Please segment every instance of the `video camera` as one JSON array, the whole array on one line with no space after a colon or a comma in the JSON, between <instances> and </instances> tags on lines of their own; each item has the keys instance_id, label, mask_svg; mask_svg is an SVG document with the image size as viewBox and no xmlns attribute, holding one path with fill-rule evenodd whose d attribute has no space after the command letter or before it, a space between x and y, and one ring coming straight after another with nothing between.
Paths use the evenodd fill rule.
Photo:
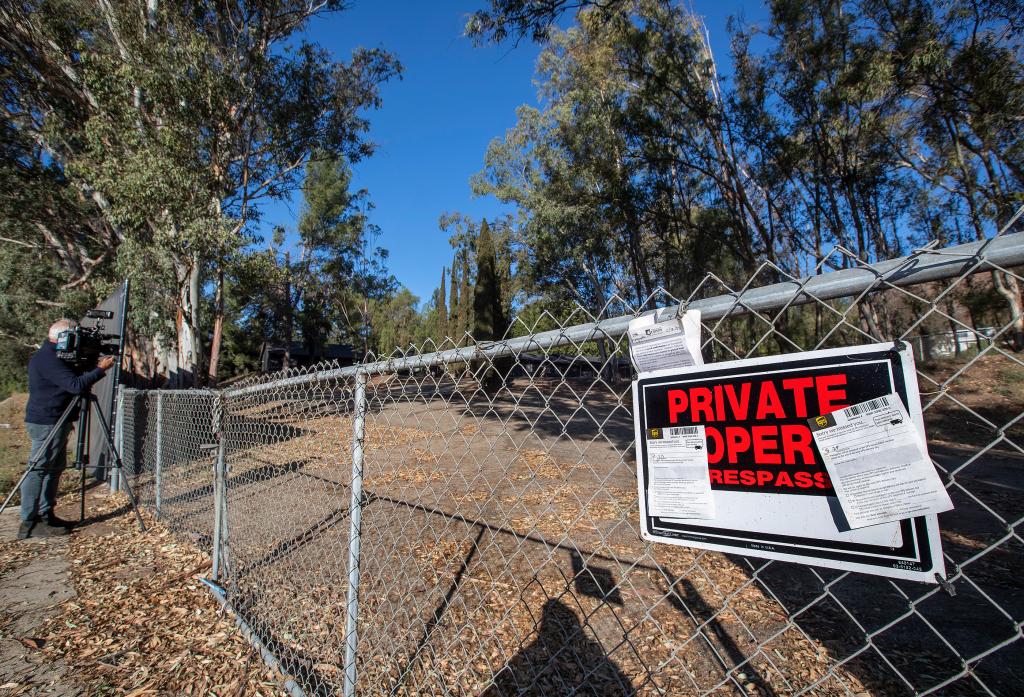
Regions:
<instances>
[{"instance_id":1,"label":"video camera","mask_svg":"<svg viewBox=\"0 0 1024 697\"><path fill-rule=\"evenodd\" d=\"M120 335L106 332L101 321L113 319L115 312L95 309L86 312L86 318L98 320L93 327L79 326L60 332L56 345L56 354L61 360L78 366L91 365L102 355L118 355L120 350Z\"/></svg>"}]
</instances>

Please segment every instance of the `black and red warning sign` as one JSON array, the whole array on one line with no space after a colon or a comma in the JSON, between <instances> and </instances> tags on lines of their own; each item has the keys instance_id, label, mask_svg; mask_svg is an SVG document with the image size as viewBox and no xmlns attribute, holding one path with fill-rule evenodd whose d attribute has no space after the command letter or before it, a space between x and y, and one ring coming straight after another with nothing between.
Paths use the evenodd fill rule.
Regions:
<instances>
[{"instance_id":1,"label":"black and red warning sign","mask_svg":"<svg viewBox=\"0 0 1024 697\"><path fill-rule=\"evenodd\" d=\"M718 363L641 374L634 386L640 512L644 537L656 541L931 582L944 571L936 517L931 515L857 529L848 527L807 421L889 393L898 395L920 432L924 433L912 351L889 343ZM652 483L647 441L651 433L662 429L703 426L714 515L712 519L675 518L649 515Z\"/></svg>"}]
</instances>

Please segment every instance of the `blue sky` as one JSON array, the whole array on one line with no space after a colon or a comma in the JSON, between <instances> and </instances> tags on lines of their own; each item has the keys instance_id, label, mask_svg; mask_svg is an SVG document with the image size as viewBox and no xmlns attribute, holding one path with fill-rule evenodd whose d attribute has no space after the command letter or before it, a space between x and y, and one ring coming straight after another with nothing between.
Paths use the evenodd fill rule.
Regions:
<instances>
[{"instance_id":1,"label":"blue sky","mask_svg":"<svg viewBox=\"0 0 1024 697\"><path fill-rule=\"evenodd\" d=\"M370 139L379 145L376 155L354 166L354 187L367 189L375 207L370 218L382 230L378 243L390 251L389 266L395 277L424 301L439 283L442 267L451 263L448 235L436 225L441 213L458 211L476 218L498 216L508 209L492 197L473 198L468 178L480 170L488 143L514 125L516 106L537 103L533 67L540 48L531 42L476 48L461 34L468 14L482 6L485 0L403 0L389 3L355 0L351 9L313 22L307 34L338 57L347 58L354 46L382 47L396 54L404 68L403 78L384 85L382 109L370 113ZM741 14L751 23L767 15L763 3L740 0L695 0L690 6L705 19L721 71L728 72L728 44L725 25L730 15ZM261 228L268 231L276 224L293 231L301 208L301 193L289 201L265 206Z\"/></svg>"}]
</instances>

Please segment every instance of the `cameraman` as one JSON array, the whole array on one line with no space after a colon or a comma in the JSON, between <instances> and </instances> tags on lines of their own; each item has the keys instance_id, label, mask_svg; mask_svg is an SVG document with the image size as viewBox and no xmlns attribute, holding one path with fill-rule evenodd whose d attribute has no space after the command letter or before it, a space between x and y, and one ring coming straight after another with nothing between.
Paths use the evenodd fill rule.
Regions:
<instances>
[{"instance_id":1,"label":"cameraman","mask_svg":"<svg viewBox=\"0 0 1024 697\"><path fill-rule=\"evenodd\" d=\"M61 474L66 466L66 453L68 437L74 425L77 412L70 414L58 432L44 448L44 442L73 398L87 392L93 384L100 380L116 360L110 356L99 358L96 368L82 374L56 355L56 344L61 333L79 326L74 320L59 320L49 327L48 338L29 361L29 398L26 409L26 430L32 442L28 473L21 486L21 524L17 535L19 539L67 534L70 523L59 519L53 511Z\"/></svg>"}]
</instances>

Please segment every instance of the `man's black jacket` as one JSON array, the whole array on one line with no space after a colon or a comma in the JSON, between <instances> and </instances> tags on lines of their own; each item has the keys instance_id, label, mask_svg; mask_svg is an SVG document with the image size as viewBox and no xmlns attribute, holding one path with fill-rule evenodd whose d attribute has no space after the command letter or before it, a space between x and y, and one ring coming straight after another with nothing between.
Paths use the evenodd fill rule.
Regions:
<instances>
[{"instance_id":1,"label":"man's black jacket","mask_svg":"<svg viewBox=\"0 0 1024 697\"><path fill-rule=\"evenodd\" d=\"M32 357L29 363L29 399L27 404L25 421L30 424L55 425L73 397L85 392L105 375L105 371L99 367L84 373L80 374L56 355L56 344L45 340L41 347Z\"/></svg>"}]
</instances>

